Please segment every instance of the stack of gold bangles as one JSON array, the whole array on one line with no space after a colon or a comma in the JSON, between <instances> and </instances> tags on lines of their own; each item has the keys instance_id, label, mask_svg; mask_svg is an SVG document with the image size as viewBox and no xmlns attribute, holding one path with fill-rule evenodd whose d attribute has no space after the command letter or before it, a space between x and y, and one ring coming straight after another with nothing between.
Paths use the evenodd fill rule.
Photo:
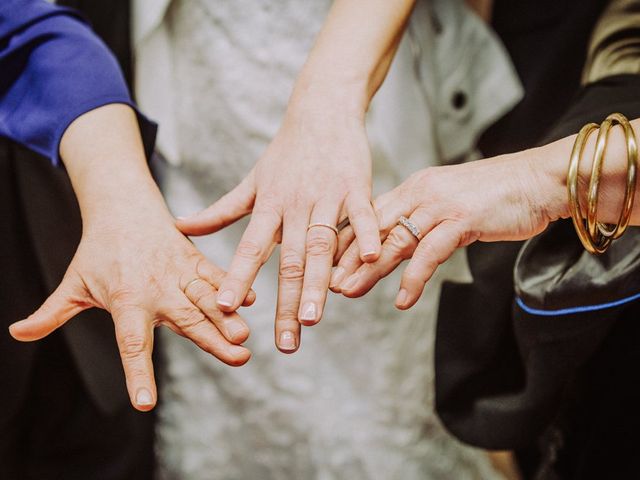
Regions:
<instances>
[{"instance_id":1,"label":"stack of gold bangles","mask_svg":"<svg viewBox=\"0 0 640 480\"><path fill-rule=\"evenodd\" d=\"M591 133L598 129L598 125L594 123L587 124L580 131L577 137L571 154L567 179L569 205L574 226L580 240L586 250L593 254L600 254L605 252L614 240L623 235L629 224L634 200L636 183L636 168L638 152L633 128L625 116L619 113L615 113L608 116L601 125L598 133L588 189L586 224L584 220L585 216L580 205L578 191L579 164L586 143ZM607 145L609 131L617 123L623 128L627 147L627 178L625 195L621 212L616 225L605 224L597 221L598 192L603 161Z\"/></svg>"}]
</instances>

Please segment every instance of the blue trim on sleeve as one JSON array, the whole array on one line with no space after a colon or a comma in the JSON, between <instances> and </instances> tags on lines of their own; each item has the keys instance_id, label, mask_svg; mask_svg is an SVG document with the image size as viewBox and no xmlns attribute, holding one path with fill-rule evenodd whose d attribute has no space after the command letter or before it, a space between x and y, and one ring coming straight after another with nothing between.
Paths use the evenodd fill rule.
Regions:
<instances>
[{"instance_id":1,"label":"blue trim on sleeve","mask_svg":"<svg viewBox=\"0 0 640 480\"><path fill-rule=\"evenodd\" d=\"M516 297L516 302L519 307L526 312L533 315L546 316L554 316L567 315L602 310L617 307L631 302L640 299L640 292L631 296L610 302L600 304L580 306L566 308L553 310L546 310L533 308L526 305L520 297Z\"/></svg>"}]
</instances>

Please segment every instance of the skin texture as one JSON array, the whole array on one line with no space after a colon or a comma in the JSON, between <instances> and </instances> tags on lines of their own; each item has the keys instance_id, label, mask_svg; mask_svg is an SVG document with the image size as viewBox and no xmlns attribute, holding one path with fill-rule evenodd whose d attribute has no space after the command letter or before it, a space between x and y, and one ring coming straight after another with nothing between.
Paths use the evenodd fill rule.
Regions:
<instances>
[{"instance_id":1,"label":"skin texture","mask_svg":"<svg viewBox=\"0 0 640 480\"><path fill-rule=\"evenodd\" d=\"M222 282L217 302L222 311L231 312L238 308L260 269L270 256L276 243L282 242L279 276L279 289L275 323L276 346L287 354L299 349L301 325L314 325L320 320L325 303L337 241L336 235L330 228L319 226L307 228L312 223L336 224L347 215L355 232L362 262L371 262L377 259L381 249L377 220L371 202L371 160L364 123L365 113L372 96L383 81L399 42L414 1L360 0L336 0L312 51L298 78L281 128L248 176L233 190L204 211L177 222L181 232L190 235L202 235L214 232L250 213L251 220L239 244L228 274ZM361 20L363 11L367 11L367 22Z\"/></svg>"},{"instance_id":2,"label":"skin texture","mask_svg":"<svg viewBox=\"0 0 640 480\"><path fill-rule=\"evenodd\" d=\"M527 239L543 231L551 221L569 217L566 184L567 166L575 135L542 147L517 153L460 165L429 168L413 174L401 185L378 198L375 203L380 222L380 235L383 242L381 255L377 261L365 264L359 258L358 245L353 242L353 232L346 228L340 235L338 253L339 262L332 275L331 289L348 297L362 296L404 261L409 259L395 303L398 309L407 309L414 305L437 267L449 258L456 249L476 241L502 241ZM611 132L602 178L598 214L599 220L612 224L617 221L624 193L626 173L626 144L620 127L615 127ZM596 135L592 134L587 144L580 167L581 203L585 205ZM396 224L400 216L407 216L421 231L419 242L405 227ZM640 194L636 195L631 223L637 225L640 221ZM640 127L640 122L636 120L631 123L637 132Z\"/></svg>"},{"instance_id":3,"label":"skin texture","mask_svg":"<svg viewBox=\"0 0 640 480\"><path fill-rule=\"evenodd\" d=\"M216 293L225 272L209 262L177 228L147 167L135 114L129 106L113 104L98 108L76 119L64 134L59 150L78 198L83 220L83 234L77 251L60 285L37 311L24 320L14 323L10 328L11 336L23 342L43 338L85 309L96 307L109 311L112 315L130 397L134 407L144 411L154 408L157 398L151 358L154 326L165 325L229 365L242 365L250 358L250 351L240 345L249 335L249 328L237 313L223 313L216 307ZM255 300L255 293L248 291L244 302L247 306Z\"/></svg>"}]
</instances>

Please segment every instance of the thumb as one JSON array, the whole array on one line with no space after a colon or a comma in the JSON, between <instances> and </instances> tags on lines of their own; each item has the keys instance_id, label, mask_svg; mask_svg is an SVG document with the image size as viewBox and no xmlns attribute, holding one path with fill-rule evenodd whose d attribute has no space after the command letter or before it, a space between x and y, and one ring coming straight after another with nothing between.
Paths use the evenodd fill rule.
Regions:
<instances>
[{"instance_id":1,"label":"thumb","mask_svg":"<svg viewBox=\"0 0 640 480\"><path fill-rule=\"evenodd\" d=\"M47 299L38 310L25 319L14 323L9 328L11 336L20 341L34 341L45 337L79 313L93 306L87 300L83 283L76 272L68 270L60 285Z\"/></svg>"},{"instance_id":2,"label":"thumb","mask_svg":"<svg viewBox=\"0 0 640 480\"><path fill-rule=\"evenodd\" d=\"M251 212L255 201L255 188L253 170L241 183L210 206L200 212L184 218L179 218L176 223L177 228L185 235L193 235L198 236L215 232L233 223Z\"/></svg>"}]
</instances>

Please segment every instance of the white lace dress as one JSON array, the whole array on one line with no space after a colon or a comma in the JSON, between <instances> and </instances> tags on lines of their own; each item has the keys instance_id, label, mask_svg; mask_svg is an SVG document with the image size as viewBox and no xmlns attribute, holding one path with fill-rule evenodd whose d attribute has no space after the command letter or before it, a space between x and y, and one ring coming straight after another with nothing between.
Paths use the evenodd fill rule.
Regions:
<instances>
[{"instance_id":1,"label":"white lace dress","mask_svg":"<svg viewBox=\"0 0 640 480\"><path fill-rule=\"evenodd\" d=\"M350 300L331 294L321 324L303 330L301 350L292 356L280 353L274 348L273 331L277 277L277 253L263 268L254 286L258 298L254 306L241 311L253 330L247 345L254 353L250 363L240 368L230 368L168 331L161 340L166 364L160 395L158 438L159 478L166 480L259 480L496 479L484 453L461 445L443 430L433 411L433 333L440 283L444 277L461 281L469 280L463 250L437 272L419 303L406 313L392 307L400 278L397 271L362 299ZM199 210L224 194L244 177L276 132L295 78L329 7L330 0L174 0L162 19L171 70L172 96L161 101L172 101L170 127L163 140L170 163L161 164L162 189L174 214L182 215ZM368 125L374 156L375 185L377 192L389 189L415 170L440 160L427 95L419 81L420 37L405 39L388 81L373 106ZM227 268L246 221L194 242L214 263ZM137 89L145 109L145 93Z\"/></svg>"}]
</instances>

